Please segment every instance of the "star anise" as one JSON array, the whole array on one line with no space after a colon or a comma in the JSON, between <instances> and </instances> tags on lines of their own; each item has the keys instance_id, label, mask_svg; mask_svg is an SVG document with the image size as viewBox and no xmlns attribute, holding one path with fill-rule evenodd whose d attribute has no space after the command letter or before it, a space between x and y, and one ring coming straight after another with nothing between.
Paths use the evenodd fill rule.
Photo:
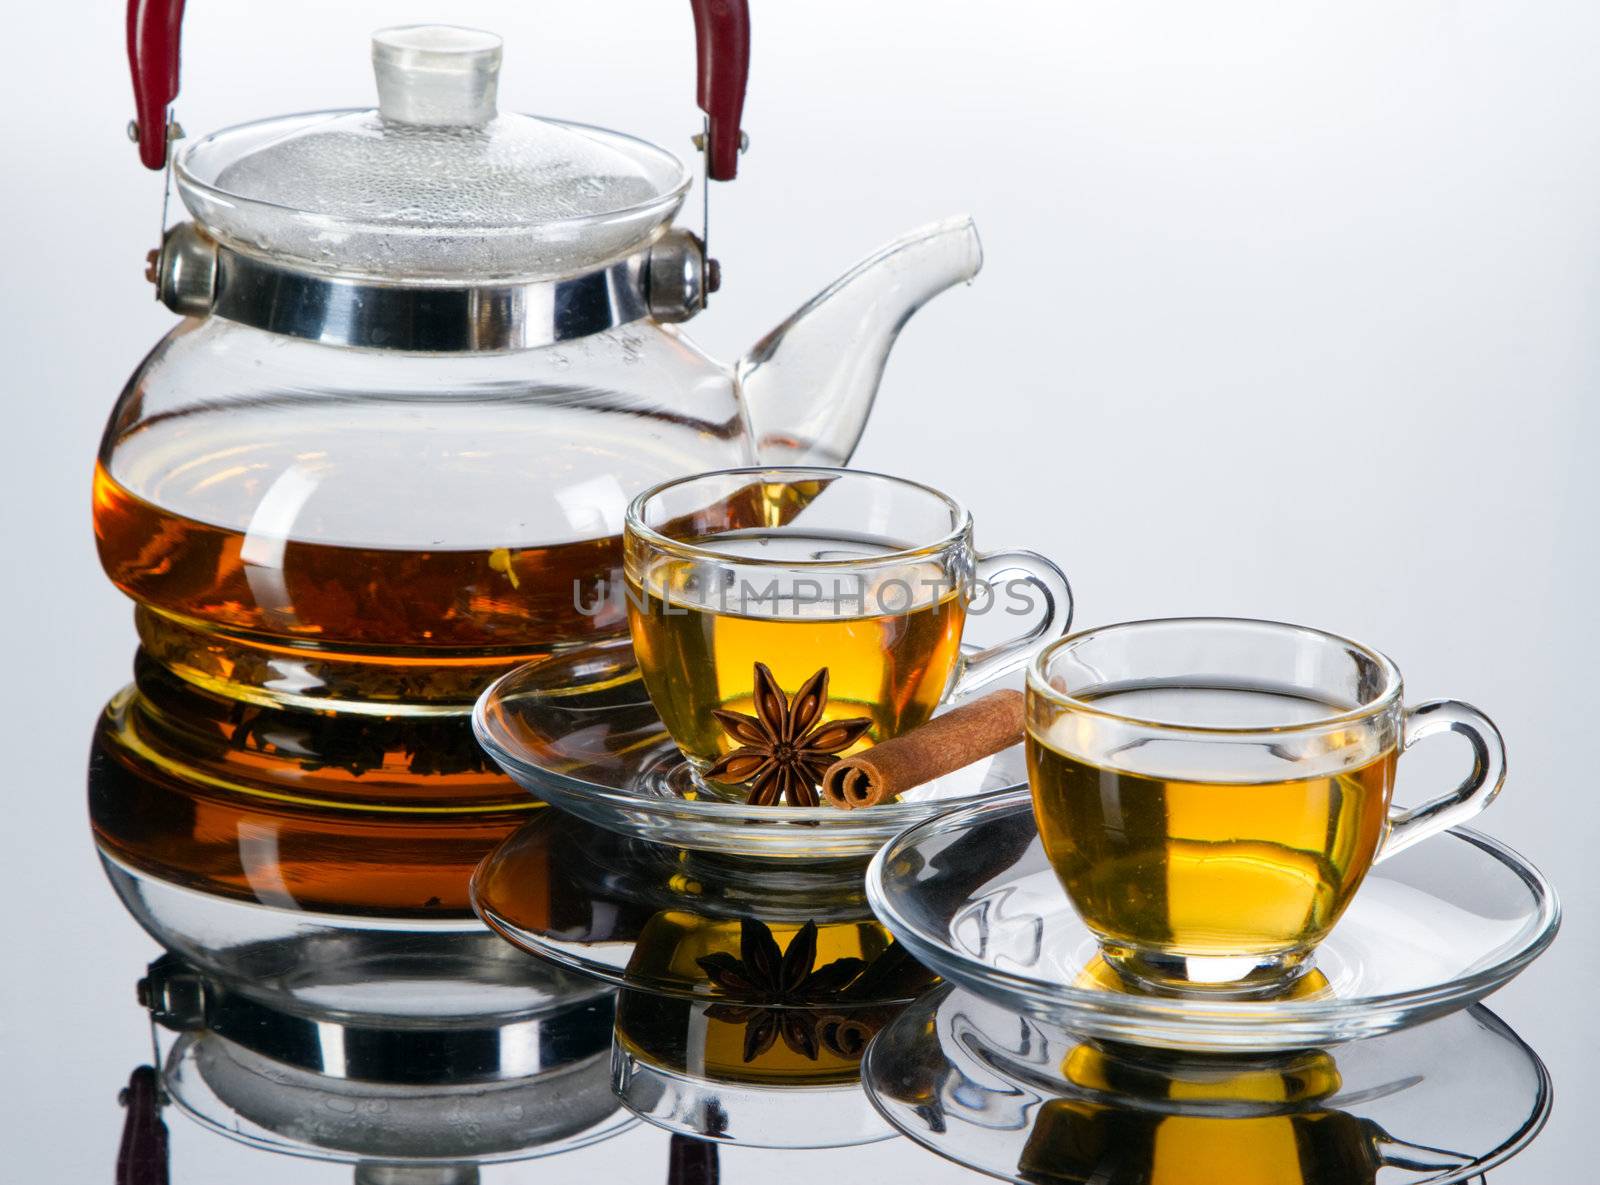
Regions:
<instances>
[{"instance_id":1,"label":"star anise","mask_svg":"<svg viewBox=\"0 0 1600 1185\"><path fill-rule=\"evenodd\" d=\"M713 984L739 1001L715 1003L705 1010L708 1018L745 1026L743 1060L747 1063L771 1049L781 1035L786 1047L799 1055L815 1061L819 1051L818 1024L831 1018L817 1006L836 1000L838 993L861 974L866 961L845 956L816 969L817 927L814 921L807 922L792 938L782 954L769 927L755 919L741 919L740 958L720 951L696 960Z\"/></svg>"},{"instance_id":2,"label":"star anise","mask_svg":"<svg viewBox=\"0 0 1600 1185\"><path fill-rule=\"evenodd\" d=\"M708 779L749 785L748 803L765 807L786 801L797 806L818 806L817 787L823 772L851 745L871 728L871 719L856 717L820 722L827 703L829 668L821 668L789 699L764 663L754 663L754 717L720 709L712 713L725 731L741 744L714 763L705 773Z\"/></svg>"}]
</instances>

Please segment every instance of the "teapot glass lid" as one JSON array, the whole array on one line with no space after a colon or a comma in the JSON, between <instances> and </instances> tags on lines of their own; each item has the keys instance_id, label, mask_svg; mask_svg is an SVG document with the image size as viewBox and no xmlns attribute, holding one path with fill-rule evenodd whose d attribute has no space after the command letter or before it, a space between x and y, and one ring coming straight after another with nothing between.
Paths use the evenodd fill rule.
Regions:
<instances>
[{"instance_id":1,"label":"teapot glass lid","mask_svg":"<svg viewBox=\"0 0 1600 1185\"><path fill-rule=\"evenodd\" d=\"M294 115L243 125L202 138L180 153L175 166L181 197L193 215L223 245L297 267L338 274L447 282L561 276L584 270L642 246L675 214L690 183L680 160L654 145L604 129L498 111L495 101L502 42L494 34L447 26L410 26L379 31L371 43L379 101L377 109Z\"/></svg>"}]
</instances>

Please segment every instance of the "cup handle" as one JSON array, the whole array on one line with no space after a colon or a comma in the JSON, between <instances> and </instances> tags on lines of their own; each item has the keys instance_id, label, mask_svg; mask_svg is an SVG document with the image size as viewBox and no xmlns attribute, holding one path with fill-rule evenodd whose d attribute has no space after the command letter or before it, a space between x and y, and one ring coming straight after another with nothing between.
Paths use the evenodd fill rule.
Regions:
<instances>
[{"instance_id":1,"label":"cup handle","mask_svg":"<svg viewBox=\"0 0 1600 1185\"><path fill-rule=\"evenodd\" d=\"M1413 1171L1438 1173L1448 1170L1464 1168L1473 1163L1474 1158L1447 1149L1400 1140L1392 1136L1372 1121L1366 1120L1369 1125L1369 1133L1379 1154L1381 1166L1401 1168Z\"/></svg>"},{"instance_id":2,"label":"cup handle","mask_svg":"<svg viewBox=\"0 0 1600 1185\"><path fill-rule=\"evenodd\" d=\"M1403 752L1432 734L1451 731L1467 738L1473 750L1473 770L1454 791L1411 809L1392 808L1389 817L1389 830L1377 858L1384 860L1422 840L1471 819L1491 803L1504 785L1506 760L1503 737L1493 722L1476 708L1456 700L1434 700L1405 711L1401 747Z\"/></svg>"},{"instance_id":3,"label":"cup handle","mask_svg":"<svg viewBox=\"0 0 1600 1185\"><path fill-rule=\"evenodd\" d=\"M1043 612L1038 621L1022 634L962 658L951 686L950 698L963 696L1021 668L1031 657L1039 643L1068 632L1073 614L1073 599L1069 581L1061 568L1040 554L1025 550L1010 550L978 555L974 559L973 584L989 589L991 598L997 598L999 585L1020 581L1029 584L1043 600Z\"/></svg>"}]
</instances>

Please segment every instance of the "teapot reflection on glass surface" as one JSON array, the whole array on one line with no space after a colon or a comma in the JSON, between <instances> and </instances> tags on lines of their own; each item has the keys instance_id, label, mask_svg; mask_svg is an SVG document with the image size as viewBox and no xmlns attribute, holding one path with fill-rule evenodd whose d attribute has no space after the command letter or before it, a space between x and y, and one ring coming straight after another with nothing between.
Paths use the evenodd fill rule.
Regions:
<instances>
[{"instance_id":1,"label":"teapot reflection on glass surface","mask_svg":"<svg viewBox=\"0 0 1600 1185\"><path fill-rule=\"evenodd\" d=\"M667 151L615 131L500 111L495 100L502 44L496 35L439 25L384 29L372 38L377 108L279 116L176 144L178 2L131 0L130 48L140 115L130 130L148 167L167 167L191 219L170 228L150 267L161 300L184 317L137 368L110 418L95 471L94 516L102 564L113 582L136 601L140 641L150 661L205 693L260 707L370 715L462 715L490 679L519 663L626 630L623 602L593 607L620 567L622 513L633 495L670 476L737 465L847 461L865 425L887 355L907 318L937 292L977 274L982 254L970 219L949 220L900 239L849 271L728 366L707 356L679 331L721 283L702 237L674 225L693 173ZM707 179L730 180L737 170L749 44L746 5L696 2Z\"/></svg>"},{"instance_id":2,"label":"teapot reflection on glass surface","mask_svg":"<svg viewBox=\"0 0 1600 1185\"><path fill-rule=\"evenodd\" d=\"M168 1180L161 1104L171 1102L206 1128L269 1151L354 1164L360 1185L477 1181L477 1165L551 1155L608 1138L634 1125L609 1086L615 991L607 985L522 954L477 923L465 901L466 873L496 833L521 817L475 813L403 821L351 811L317 814L261 798L234 796L128 763L129 750L97 728L89 770L89 812L104 869L124 908L166 950L138 986L152 1023L157 1067L140 1067L129 1084L119 1185L147 1185Z\"/></svg>"},{"instance_id":3,"label":"teapot reflection on glass surface","mask_svg":"<svg viewBox=\"0 0 1600 1185\"><path fill-rule=\"evenodd\" d=\"M460 1184L478 1181L478 1166L559 1154L619 1135L637 1122L621 1108L609 1085L611 997L583 991L539 1009L474 1017L353 1015L308 1000L293 1004L258 999L167 954L151 965L139 985L139 998L149 1011L160 1068L140 1067L126 1092L125 1163L134 1149L159 1177L119 1172L118 1182L166 1180L166 1141L158 1106L170 1101L204 1128L265 1151L355 1165L357 1185L405 1181ZM140 1083L160 1088L155 1097L141 1097Z\"/></svg>"}]
</instances>

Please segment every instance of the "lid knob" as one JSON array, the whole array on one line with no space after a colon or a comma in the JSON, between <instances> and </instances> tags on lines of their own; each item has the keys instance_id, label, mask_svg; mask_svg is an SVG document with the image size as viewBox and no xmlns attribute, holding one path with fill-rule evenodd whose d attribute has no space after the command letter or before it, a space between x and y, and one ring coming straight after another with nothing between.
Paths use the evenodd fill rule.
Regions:
<instances>
[{"instance_id":1,"label":"lid knob","mask_svg":"<svg viewBox=\"0 0 1600 1185\"><path fill-rule=\"evenodd\" d=\"M502 38L480 30L444 25L415 25L382 29L372 36L372 53L381 117L392 122L439 127L482 127L497 115L497 82L502 56Z\"/></svg>"}]
</instances>

